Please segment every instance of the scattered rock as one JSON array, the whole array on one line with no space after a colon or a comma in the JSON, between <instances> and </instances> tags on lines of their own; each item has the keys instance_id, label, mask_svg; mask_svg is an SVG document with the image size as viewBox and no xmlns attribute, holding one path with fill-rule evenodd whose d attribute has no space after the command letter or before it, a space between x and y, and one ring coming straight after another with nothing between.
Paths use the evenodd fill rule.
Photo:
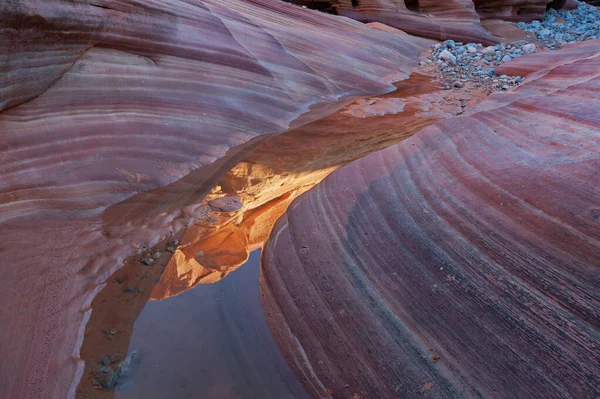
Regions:
<instances>
[{"instance_id":1,"label":"scattered rock","mask_svg":"<svg viewBox=\"0 0 600 399\"><path fill-rule=\"evenodd\" d=\"M498 65L526 53L521 49L528 42L522 41L509 44L501 44L484 48L481 44L469 43L465 45L463 43L446 41L442 44L435 45L430 51L429 65L432 65L443 84L444 89L448 90L452 88L463 89L468 82L477 87L485 86L490 91L499 91L503 90L502 86L508 85L512 88L523 80L518 77L511 77L502 82L495 80L495 69L486 66Z\"/></svg>"},{"instance_id":2,"label":"scattered rock","mask_svg":"<svg viewBox=\"0 0 600 399\"><path fill-rule=\"evenodd\" d=\"M117 364L114 368L106 367L113 362L112 361L106 364L101 363L103 367L101 367L96 375L96 381L93 382L94 385L99 385L108 390L111 390L118 386L122 385L121 390L125 390L131 388L133 383L124 380L129 376L131 369L131 364L137 356L137 351L134 350L123 360ZM103 363L105 359L111 360L110 356L104 356Z\"/></svg>"},{"instance_id":3,"label":"scattered rock","mask_svg":"<svg viewBox=\"0 0 600 399\"><path fill-rule=\"evenodd\" d=\"M130 286L126 287L123 291L126 293L132 293L136 290L133 287Z\"/></svg>"},{"instance_id":4,"label":"scattered rock","mask_svg":"<svg viewBox=\"0 0 600 399\"><path fill-rule=\"evenodd\" d=\"M456 58L452 53L447 50L443 50L438 56L438 59L448 61L453 64L456 64Z\"/></svg>"},{"instance_id":5,"label":"scattered rock","mask_svg":"<svg viewBox=\"0 0 600 399\"><path fill-rule=\"evenodd\" d=\"M112 361L111 357L107 355L108 356L104 356L98 363L103 366L107 366L111 364L112 362Z\"/></svg>"},{"instance_id":6,"label":"scattered rock","mask_svg":"<svg viewBox=\"0 0 600 399\"><path fill-rule=\"evenodd\" d=\"M532 34L543 44L545 48L550 50L557 49L570 44L582 41L596 39L600 34L600 10L583 2L578 1L578 7L573 10L561 10L549 9L545 14L542 21L533 21L529 23L521 22L513 24L527 32Z\"/></svg>"},{"instance_id":7,"label":"scattered rock","mask_svg":"<svg viewBox=\"0 0 600 399\"><path fill-rule=\"evenodd\" d=\"M530 54L535 52L536 48L535 44L531 43L527 44L522 47L523 52L527 54Z\"/></svg>"},{"instance_id":8,"label":"scattered rock","mask_svg":"<svg viewBox=\"0 0 600 399\"><path fill-rule=\"evenodd\" d=\"M151 266L154 262L154 259L150 257L146 258L143 258L139 261L142 263L147 266Z\"/></svg>"},{"instance_id":9,"label":"scattered rock","mask_svg":"<svg viewBox=\"0 0 600 399\"><path fill-rule=\"evenodd\" d=\"M115 282L119 284L123 283L125 279L124 277L118 277L114 279L114 283Z\"/></svg>"}]
</instances>

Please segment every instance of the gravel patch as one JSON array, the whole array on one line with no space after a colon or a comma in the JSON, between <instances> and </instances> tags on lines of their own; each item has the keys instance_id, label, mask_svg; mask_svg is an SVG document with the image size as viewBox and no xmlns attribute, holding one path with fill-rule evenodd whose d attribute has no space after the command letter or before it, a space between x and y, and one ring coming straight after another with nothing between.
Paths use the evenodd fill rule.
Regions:
<instances>
[{"instance_id":1,"label":"gravel patch","mask_svg":"<svg viewBox=\"0 0 600 399\"><path fill-rule=\"evenodd\" d=\"M476 87L484 87L490 91L503 91L508 90L522 82L524 78L517 76L510 77L505 75L497 76L494 67L522 55L535 52L536 48L534 44L523 41L508 44L504 43L493 46L484 47L480 44L471 43L465 44L451 40L448 40L440 44L436 44L429 52L429 56L426 60L421 62L420 66L425 67L429 66L433 67L435 73L446 89L461 89L467 84Z\"/></svg>"},{"instance_id":2,"label":"gravel patch","mask_svg":"<svg viewBox=\"0 0 600 399\"><path fill-rule=\"evenodd\" d=\"M429 50L429 57L420 63L421 68L431 69L447 90L456 89L461 89L466 86L478 88L482 87L489 92L509 90L523 82L523 78L518 76L497 76L494 67L526 54L531 54L541 50L554 50L573 43L600 38L600 10L583 2L578 2L578 9L569 11L549 9L545 14L542 21L534 21L530 23L519 22L514 25L528 32L527 36L529 40L523 40L511 43L503 43L492 46L484 47L480 44L472 43L465 44L451 40L437 44Z\"/></svg>"},{"instance_id":3,"label":"gravel patch","mask_svg":"<svg viewBox=\"0 0 600 399\"><path fill-rule=\"evenodd\" d=\"M533 21L530 23L521 22L512 24L531 34L532 39L535 37L539 43L547 49L552 50L581 41L596 39L600 37L600 12L597 8L583 2L578 1L578 5L577 9L569 11L551 9L546 12L542 21Z\"/></svg>"}]
</instances>

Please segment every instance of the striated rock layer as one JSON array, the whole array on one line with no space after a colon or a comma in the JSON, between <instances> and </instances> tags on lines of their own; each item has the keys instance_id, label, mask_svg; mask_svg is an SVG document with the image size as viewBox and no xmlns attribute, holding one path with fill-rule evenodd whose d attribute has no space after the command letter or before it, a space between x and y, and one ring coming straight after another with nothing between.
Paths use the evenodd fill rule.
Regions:
<instances>
[{"instance_id":1,"label":"striated rock layer","mask_svg":"<svg viewBox=\"0 0 600 399\"><path fill-rule=\"evenodd\" d=\"M379 22L397 28L414 35L440 40L455 39L467 42L478 42L489 44L497 42L495 38L481 26L479 17L471 0L422 1L386 0L333 0L329 1L313 0L292 0L293 3L300 4L319 9L325 8L337 14L364 22Z\"/></svg>"},{"instance_id":2,"label":"striated rock layer","mask_svg":"<svg viewBox=\"0 0 600 399\"><path fill-rule=\"evenodd\" d=\"M381 94L395 89L391 83L407 78L426 42L373 29L358 23L271 0L167 1L101 1L21 0L0 4L0 64L3 68L0 81L0 244L2 252L0 291L0 356L11 361L0 364L0 397L72 397L83 366L78 354L92 298L125 258L201 217L196 206L222 176L269 136L326 116L359 97Z\"/></svg>"},{"instance_id":3,"label":"striated rock layer","mask_svg":"<svg viewBox=\"0 0 600 399\"><path fill-rule=\"evenodd\" d=\"M480 21L490 19L510 21L531 21L535 19L541 19L549 6L556 9L570 8L576 8L575 0L459 0L292 0L293 3L349 17L364 22L380 22L418 36L427 37L441 40L454 39L466 42L476 42L486 44L497 42L498 38L493 36L481 25Z\"/></svg>"},{"instance_id":4,"label":"striated rock layer","mask_svg":"<svg viewBox=\"0 0 600 399\"><path fill-rule=\"evenodd\" d=\"M539 71L530 74L523 85L511 92L493 95L467 115L438 122L405 141L354 162L331 174L318 186L296 199L276 224L263 251L262 293L272 328L290 362L314 396L377 398L386 397L492 397L531 398L566 397L587 398L600 396L600 112L600 40L557 52L536 54L521 62ZM561 63L559 53L570 60Z\"/></svg>"},{"instance_id":5,"label":"striated rock layer","mask_svg":"<svg viewBox=\"0 0 600 399\"><path fill-rule=\"evenodd\" d=\"M200 221L186 229L179 246L152 294L152 299L160 299L178 294L202 283L211 283L221 279L246 261L250 252L263 246L276 220L287 208L293 199L318 183L333 171L349 162L402 140L435 121L463 111L460 102L443 106L443 100L448 92L428 77L414 73L409 79L396 84L397 90L389 94L357 100L329 116L272 138L261 144L252 155L236 166L225 176L206 198L207 211L218 212L210 198L239 198L239 209Z\"/></svg>"}]
</instances>

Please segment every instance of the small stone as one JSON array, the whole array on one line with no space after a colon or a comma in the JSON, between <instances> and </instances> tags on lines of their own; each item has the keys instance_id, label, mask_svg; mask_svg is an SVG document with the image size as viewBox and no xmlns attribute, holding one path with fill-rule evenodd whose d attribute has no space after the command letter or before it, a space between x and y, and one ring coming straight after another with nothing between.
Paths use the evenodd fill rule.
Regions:
<instances>
[{"instance_id":1,"label":"small stone","mask_svg":"<svg viewBox=\"0 0 600 399\"><path fill-rule=\"evenodd\" d=\"M531 43L527 44L522 47L522 51L528 54L534 53L536 51L536 47L535 44Z\"/></svg>"},{"instance_id":2,"label":"small stone","mask_svg":"<svg viewBox=\"0 0 600 399\"><path fill-rule=\"evenodd\" d=\"M483 54L487 55L491 55L495 53L496 49L495 50L495 46L488 46L482 50Z\"/></svg>"},{"instance_id":3,"label":"small stone","mask_svg":"<svg viewBox=\"0 0 600 399\"><path fill-rule=\"evenodd\" d=\"M438 56L438 59L447 61L453 64L457 63L456 62L456 57L451 53L447 50L443 50Z\"/></svg>"},{"instance_id":4,"label":"small stone","mask_svg":"<svg viewBox=\"0 0 600 399\"><path fill-rule=\"evenodd\" d=\"M111 364L112 362L112 361L111 357L107 355L108 356L104 356L99 363L99 364L103 366L107 366Z\"/></svg>"},{"instance_id":5,"label":"small stone","mask_svg":"<svg viewBox=\"0 0 600 399\"><path fill-rule=\"evenodd\" d=\"M150 258L144 258L140 260L140 262L147 266L151 266L154 262L154 259Z\"/></svg>"},{"instance_id":6,"label":"small stone","mask_svg":"<svg viewBox=\"0 0 600 399\"><path fill-rule=\"evenodd\" d=\"M119 284L120 284L126 279L123 277L118 277L114 279L115 282Z\"/></svg>"},{"instance_id":7,"label":"small stone","mask_svg":"<svg viewBox=\"0 0 600 399\"><path fill-rule=\"evenodd\" d=\"M448 48L452 49L456 48L456 44L454 40L446 40L443 44Z\"/></svg>"},{"instance_id":8,"label":"small stone","mask_svg":"<svg viewBox=\"0 0 600 399\"><path fill-rule=\"evenodd\" d=\"M124 292L129 293L133 293L135 291L133 287L129 286L125 288L124 291Z\"/></svg>"},{"instance_id":9,"label":"small stone","mask_svg":"<svg viewBox=\"0 0 600 399\"><path fill-rule=\"evenodd\" d=\"M503 62L507 62L513 59L512 58L512 57L508 55L506 55L500 60Z\"/></svg>"}]
</instances>

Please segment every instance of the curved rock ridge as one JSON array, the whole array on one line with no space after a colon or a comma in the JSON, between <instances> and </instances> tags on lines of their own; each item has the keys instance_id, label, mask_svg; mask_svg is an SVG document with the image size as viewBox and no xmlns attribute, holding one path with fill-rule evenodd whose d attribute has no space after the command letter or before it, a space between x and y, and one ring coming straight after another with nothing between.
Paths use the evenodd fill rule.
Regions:
<instances>
[{"instance_id":1,"label":"curved rock ridge","mask_svg":"<svg viewBox=\"0 0 600 399\"><path fill-rule=\"evenodd\" d=\"M263 143L246 159L235 167L218 183L205 200L208 217L185 229L181 242L152 293L151 299L161 299L176 295L200 284L218 281L246 262L250 252L263 246L275 222L295 198L318 183L332 172L347 163L402 140L435 121L463 111L459 101L452 107L438 104L447 92L429 77L415 73L407 80L396 83L397 90L386 95L357 100L332 115L272 138ZM240 207L231 213L215 213L212 198L240 198Z\"/></svg>"},{"instance_id":2,"label":"curved rock ridge","mask_svg":"<svg viewBox=\"0 0 600 399\"><path fill-rule=\"evenodd\" d=\"M48 1L20 0L0 5L0 63L3 67L0 83L0 245L3 251L0 320L1 329L0 354L11 361L0 364L0 397L72 397L83 366L78 354L91 300L109 275L121 266L121 260L199 218L195 207L228 170L246 156L266 137L326 116L358 97L382 94L394 89L392 82L406 79L428 41L374 30L359 23L270 0L168 1ZM27 247L26 254L15 249Z\"/></svg>"},{"instance_id":3,"label":"curved rock ridge","mask_svg":"<svg viewBox=\"0 0 600 399\"><path fill-rule=\"evenodd\" d=\"M484 397L537 398L560 397L587 398L600 395L600 188L598 184L600 176L600 48L597 41L551 53L542 53L528 58L528 66L538 66L516 90L492 96L464 116L440 121L402 142L353 162L330 175L319 185L296 199L275 225L263 251L261 280L263 299L273 331L289 361L314 396L377 398L384 397ZM569 62L556 61L557 54L569 58Z\"/></svg>"}]
</instances>

